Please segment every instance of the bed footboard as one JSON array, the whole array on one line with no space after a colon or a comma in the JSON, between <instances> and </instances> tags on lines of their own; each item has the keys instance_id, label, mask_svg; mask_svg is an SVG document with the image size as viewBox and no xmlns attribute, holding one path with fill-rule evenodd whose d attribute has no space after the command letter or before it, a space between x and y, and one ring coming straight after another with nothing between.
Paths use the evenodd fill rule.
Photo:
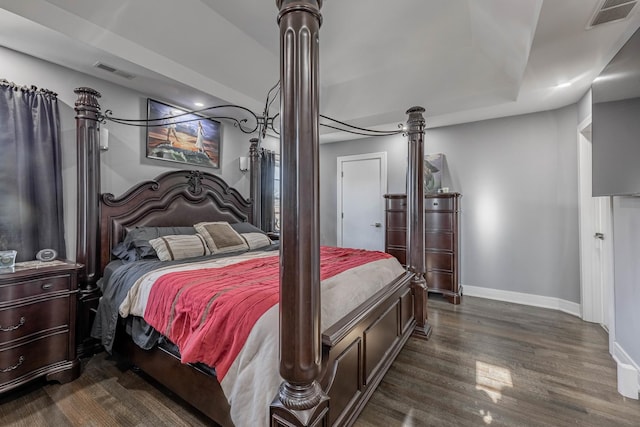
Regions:
<instances>
[{"instance_id":1,"label":"bed footboard","mask_svg":"<svg viewBox=\"0 0 640 427\"><path fill-rule=\"evenodd\" d=\"M406 273L330 328L322 335L323 351L323 360L328 361L323 367L321 385L330 398L329 425L334 426L351 425L359 414L388 369L413 331L416 324L414 312L414 299L411 287L412 273Z\"/></svg>"},{"instance_id":2,"label":"bed footboard","mask_svg":"<svg viewBox=\"0 0 640 427\"><path fill-rule=\"evenodd\" d=\"M230 417L230 408L228 402L216 377L200 370L195 366L181 363L180 359L168 351L157 346L149 350L144 350L137 346L122 327L116 335L116 340L114 348L118 355L125 357L126 361L138 368L146 374L166 387L222 427L234 427Z\"/></svg>"}]
</instances>

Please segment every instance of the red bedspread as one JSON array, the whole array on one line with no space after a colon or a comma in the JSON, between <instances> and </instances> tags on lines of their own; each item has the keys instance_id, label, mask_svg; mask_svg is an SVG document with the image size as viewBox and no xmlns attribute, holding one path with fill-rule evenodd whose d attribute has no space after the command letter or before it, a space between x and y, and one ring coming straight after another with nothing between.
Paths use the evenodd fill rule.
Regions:
<instances>
[{"instance_id":1,"label":"red bedspread","mask_svg":"<svg viewBox=\"0 0 640 427\"><path fill-rule=\"evenodd\" d=\"M246 261L219 268L210 268L164 274L156 281L151 290L144 318L153 327L164 334L179 347L183 363L201 362L214 367L219 381L223 379L229 368L242 348L253 326L263 314L279 302L279 256L274 256ZM385 253L343 248L321 247L321 281L353 268L370 262L392 257Z\"/></svg>"}]
</instances>

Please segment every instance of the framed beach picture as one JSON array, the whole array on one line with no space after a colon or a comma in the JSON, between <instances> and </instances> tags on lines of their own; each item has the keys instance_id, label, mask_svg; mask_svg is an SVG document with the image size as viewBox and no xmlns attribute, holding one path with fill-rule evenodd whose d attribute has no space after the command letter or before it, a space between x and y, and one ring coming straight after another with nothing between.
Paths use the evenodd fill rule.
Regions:
<instances>
[{"instance_id":1,"label":"framed beach picture","mask_svg":"<svg viewBox=\"0 0 640 427\"><path fill-rule=\"evenodd\" d=\"M147 158L174 162L203 167L220 168L221 162L221 126L220 122L195 114L189 113L184 109L160 102L152 99L148 99L147 106L147 117L150 122L147 128L146 151Z\"/></svg>"}]
</instances>

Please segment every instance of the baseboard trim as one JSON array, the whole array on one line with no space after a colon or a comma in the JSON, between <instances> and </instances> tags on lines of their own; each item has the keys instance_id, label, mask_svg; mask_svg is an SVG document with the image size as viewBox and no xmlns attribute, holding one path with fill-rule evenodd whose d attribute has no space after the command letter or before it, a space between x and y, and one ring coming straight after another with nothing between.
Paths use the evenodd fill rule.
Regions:
<instances>
[{"instance_id":1,"label":"baseboard trim","mask_svg":"<svg viewBox=\"0 0 640 427\"><path fill-rule=\"evenodd\" d=\"M633 399L638 399L640 394L640 367L616 341L613 346L613 357L617 364L617 376L618 392L624 396Z\"/></svg>"},{"instance_id":2,"label":"baseboard trim","mask_svg":"<svg viewBox=\"0 0 640 427\"><path fill-rule=\"evenodd\" d=\"M474 286L462 285L463 295L478 297L526 305L557 310L573 315L577 317L581 317L581 309L580 304L557 298L543 296L531 294L480 287Z\"/></svg>"}]
</instances>

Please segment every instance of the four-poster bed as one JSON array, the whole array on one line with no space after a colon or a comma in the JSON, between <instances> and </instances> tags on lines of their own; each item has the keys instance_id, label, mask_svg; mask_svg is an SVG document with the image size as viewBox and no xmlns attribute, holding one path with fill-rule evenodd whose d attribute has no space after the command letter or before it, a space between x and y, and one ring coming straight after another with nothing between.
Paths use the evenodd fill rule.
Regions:
<instances>
[{"instance_id":1,"label":"four-poster bed","mask_svg":"<svg viewBox=\"0 0 640 427\"><path fill-rule=\"evenodd\" d=\"M408 225L409 271L395 271L391 279L376 287L359 302L324 326L321 322L321 274L324 295L325 274L320 265L319 222L318 46L322 0L278 1L281 48L281 221L279 275L279 303L275 312L279 318L279 375L274 366L251 372L256 385L270 376L283 383L267 392L267 405L272 399L269 424L273 426L351 425L412 332L429 333L426 317L426 284L424 280L424 253L422 168L424 127L423 108L415 107L408 111L409 164L408 171ZM199 171L170 172L135 186L122 196L100 195L98 134L100 117L99 94L92 89L80 88L76 90L79 191L77 261L85 265L80 277L83 291L94 296L96 283L112 258L111 250L125 239L126 234L137 227L185 227L201 222L224 221L230 223L256 222L259 176L251 177L251 204L217 176ZM227 387L210 370L198 364L182 364L179 355L160 345L144 351L121 332L116 333L115 348L126 355L130 361L221 425L232 425L237 414L251 409L237 406L243 399L227 396ZM252 167L257 163L257 143L251 142Z\"/></svg>"}]
</instances>

